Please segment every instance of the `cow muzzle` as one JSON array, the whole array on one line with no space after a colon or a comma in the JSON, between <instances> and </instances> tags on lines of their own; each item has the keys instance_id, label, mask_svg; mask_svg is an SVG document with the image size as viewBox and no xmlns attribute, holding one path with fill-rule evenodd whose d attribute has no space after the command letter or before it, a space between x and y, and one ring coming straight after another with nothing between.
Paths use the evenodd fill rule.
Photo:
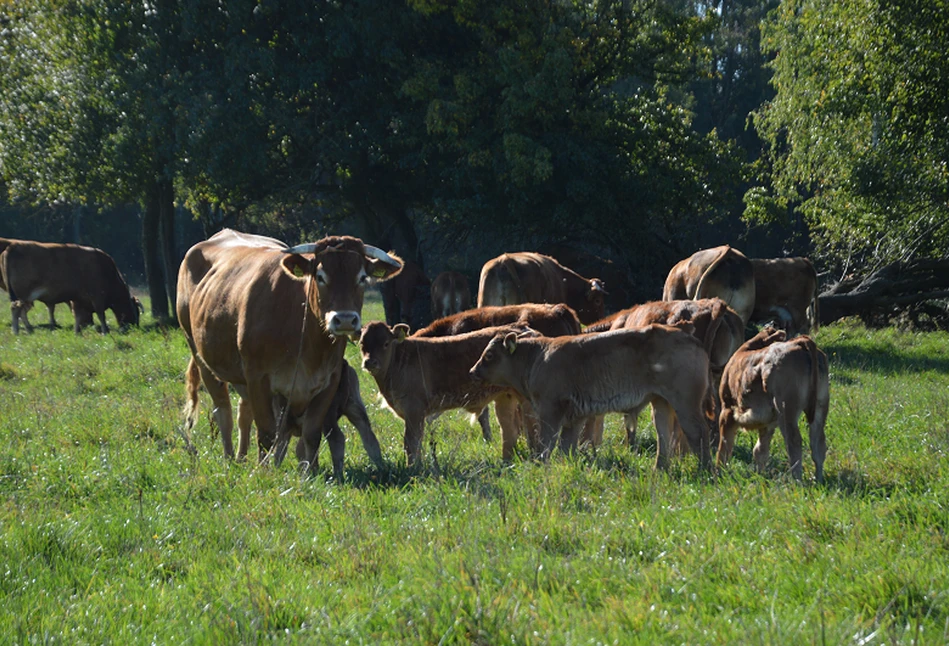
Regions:
<instances>
[{"instance_id":1,"label":"cow muzzle","mask_svg":"<svg viewBox=\"0 0 949 646\"><path fill-rule=\"evenodd\" d=\"M359 312L353 311L329 311L325 318L327 331L336 336L351 336L358 335L361 330L361 318Z\"/></svg>"},{"instance_id":2,"label":"cow muzzle","mask_svg":"<svg viewBox=\"0 0 949 646\"><path fill-rule=\"evenodd\" d=\"M476 365L469 370L469 375L473 381L480 384L484 380L480 372L479 366Z\"/></svg>"}]
</instances>

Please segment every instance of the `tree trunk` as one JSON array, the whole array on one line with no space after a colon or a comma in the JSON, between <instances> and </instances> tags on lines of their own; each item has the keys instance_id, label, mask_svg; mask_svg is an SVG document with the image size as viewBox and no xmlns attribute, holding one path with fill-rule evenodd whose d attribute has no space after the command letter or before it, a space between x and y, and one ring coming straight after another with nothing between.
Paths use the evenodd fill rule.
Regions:
<instances>
[{"instance_id":1,"label":"tree trunk","mask_svg":"<svg viewBox=\"0 0 949 646\"><path fill-rule=\"evenodd\" d=\"M170 321L176 321L176 303L177 277L180 261L176 247L175 226L174 190L172 180L164 179L159 182L160 209L159 213L161 253L165 285L171 304L171 308L168 317Z\"/></svg>"},{"instance_id":2,"label":"tree trunk","mask_svg":"<svg viewBox=\"0 0 949 646\"><path fill-rule=\"evenodd\" d=\"M148 187L142 230L142 242L146 280L151 301L151 311L153 319L160 322L169 319L168 298L161 259L160 242L160 220L161 210L159 185L156 181Z\"/></svg>"}]
</instances>

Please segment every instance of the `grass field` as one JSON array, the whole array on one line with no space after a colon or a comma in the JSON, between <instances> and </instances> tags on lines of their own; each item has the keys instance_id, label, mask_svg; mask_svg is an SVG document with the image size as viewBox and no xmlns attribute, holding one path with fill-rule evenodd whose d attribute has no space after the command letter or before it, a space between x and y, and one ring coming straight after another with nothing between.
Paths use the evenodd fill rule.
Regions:
<instances>
[{"instance_id":1,"label":"grass field","mask_svg":"<svg viewBox=\"0 0 949 646\"><path fill-rule=\"evenodd\" d=\"M949 335L866 330L850 323L823 328L816 339L831 360L831 392L826 485L816 486L808 452L803 485L789 479L783 443L775 438L771 474L759 477L750 466L753 435L740 435L732 463L718 478L699 472L694 457L676 461L668 473L653 472L655 439L648 427L637 452L626 449L619 416L610 416L601 450L543 465L526 460L502 464L499 437L488 446L464 414L444 415L426 431L424 466L407 470L402 452L402 424L377 403L375 383L361 370L362 391L389 467L375 470L348 424L346 483L331 482L328 451L321 449L320 476L304 481L288 459L281 468L226 462L209 422L210 402L205 394L192 457L179 434L187 350L181 331L148 327L125 334L74 336L70 328L13 337L5 297L0 321L0 643L232 644L239 643L717 644L834 644L949 643ZM366 321L382 317L377 299L363 310ZM59 323L72 324L63 305ZM32 321L46 322L40 306ZM347 354L358 365L355 346Z\"/></svg>"}]
</instances>

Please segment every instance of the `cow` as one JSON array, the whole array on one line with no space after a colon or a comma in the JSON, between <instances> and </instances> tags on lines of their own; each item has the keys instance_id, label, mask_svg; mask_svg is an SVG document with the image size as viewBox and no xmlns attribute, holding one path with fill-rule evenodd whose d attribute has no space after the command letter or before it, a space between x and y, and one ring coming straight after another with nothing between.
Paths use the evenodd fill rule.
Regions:
<instances>
[{"instance_id":1,"label":"cow","mask_svg":"<svg viewBox=\"0 0 949 646\"><path fill-rule=\"evenodd\" d=\"M246 456L249 440L244 431L253 419L257 426L258 457L262 462L273 449L274 464L279 466L284 458L291 428L300 427L302 445L297 454L314 472L324 420L342 378L343 357L347 338L361 331L361 311L365 290L376 280L387 280L403 267L400 259L351 236L332 236L290 248L278 240L224 229L207 240L194 245L186 254L179 271L177 290L177 315L203 383L215 405L214 418L221 433L225 457L234 457L232 441L233 419L227 385L231 383L245 405L239 411L238 426L242 429L237 458ZM186 407L186 428L194 426L197 410L193 405ZM343 449L329 437L334 463ZM275 398L284 414L279 429L274 409Z\"/></svg>"},{"instance_id":2,"label":"cow","mask_svg":"<svg viewBox=\"0 0 949 646\"><path fill-rule=\"evenodd\" d=\"M112 258L103 250L92 247L68 244L15 241L10 243L0 256L3 280L10 295L13 331L18 334L21 320L29 333L33 330L27 318L27 313L37 299L50 308L51 326L55 326L52 310L56 303L73 301L98 316L103 333L108 333L105 311L111 308L119 325L123 329L130 325L138 325L141 305L131 293L127 284ZM81 333L79 321L74 326L75 333Z\"/></svg>"},{"instance_id":3,"label":"cow","mask_svg":"<svg viewBox=\"0 0 949 646\"><path fill-rule=\"evenodd\" d=\"M405 423L404 448L409 466L418 463L426 419L445 411L460 408L477 415L490 401L495 401L503 439L503 458L511 459L517 434L514 420L517 400L510 389L473 381L468 371L496 333L517 330L513 327L492 327L457 335L441 337L411 337L407 325L401 324L391 327L382 322L372 322L365 327L359 342L363 360L363 368L371 374L388 406Z\"/></svg>"},{"instance_id":4,"label":"cow","mask_svg":"<svg viewBox=\"0 0 949 646\"><path fill-rule=\"evenodd\" d=\"M524 303L524 304L501 306L487 306L461 312L435 321L426 327L416 331L412 337L435 337L461 334L493 326L514 325L521 327L529 327L543 335L553 337L580 334L581 324L575 312L569 307L563 304ZM484 408L478 416L484 441L491 441L491 433L488 410ZM531 413L527 410L528 423L532 420ZM528 434L529 440L533 436Z\"/></svg>"},{"instance_id":5,"label":"cow","mask_svg":"<svg viewBox=\"0 0 949 646\"><path fill-rule=\"evenodd\" d=\"M394 325L400 322L416 325L422 322L421 319L431 320L426 316L422 315L416 316L415 312L417 297L420 291L425 290L429 287L430 281L419 264L410 260L405 260L402 271L392 279L384 283L380 287L387 324ZM427 304L427 298L423 300Z\"/></svg>"},{"instance_id":6,"label":"cow","mask_svg":"<svg viewBox=\"0 0 949 646\"><path fill-rule=\"evenodd\" d=\"M471 293L467 277L462 273L455 271L445 271L437 275L431 286L431 307L432 315L436 320L471 308Z\"/></svg>"},{"instance_id":7,"label":"cow","mask_svg":"<svg viewBox=\"0 0 949 646\"><path fill-rule=\"evenodd\" d=\"M588 324L602 319L605 313L604 298L607 294L604 283L597 278L587 279L559 263L552 257L532 252L504 253L485 263L481 271L477 307L521 304L519 303L564 303L574 310L582 323Z\"/></svg>"},{"instance_id":8,"label":"cow","mask_svg":"<svg viewBox=\"0 0 949 646\"><path fill-rule=\"evenodd\" d=\"M7 291L6 281L4 276L2 255L6 248L13 242L22 242L20 240L4 238L0 238L0 290ZM55 303L50 303L47 305L49 314L49 327L52 329L59 327L55 320ZM28 329L30 326L27 316L27 310L21 311L21 320L26 322L25 325Z\"/></svg>"},{"instance_id":9,"label":"cow","mask_svg":"<svg viewBox=\"0 0 949 646\"><path fill-rule=\"evenodd\" d=\"M775 322L792 337L801 334L817 333L819 326L819 313L818 282L816 270L809 259L801 257L794 258L750 259L754 268L755 296L755 304L751 317L752 322Z\"/></svg>"},{"instance_id":10,"label":"cow","mask_svg":"<svg viewBox=\"0 0 949 646\"><path fill-rule=\"evenodd\" d=\"M802 411L809 422L810 447L817 482L823 482L823 469L826 453L825 427L829 405L829 380L827 359L809 336L800 336L788 341L786 332L767 326L738 349L725 367L720 388L722 409L719 418L720 441L716 467L723 468L732 452L738 427L759 431L753 455L757 470L762 473L767 467L770 454L770 442L776 427L781 430L788 452L790 471L795 479L802 479L802 439L798 423Z\"/></svg>"},{"instance_id":11,"label":"cow","mask_svg":"<svg viewBox=\"0 0 949 646\"><path fill-rule=\"evenodd\" d=\"M755 302L755 286L754 269L749 259L737 249L726 245L698 251L691 256L677 263L670 271L664 285L662 300L668 301L720 297L741 317L743 325L748 325Z\"/></svg>"},{"instance_id":12,"label":"cow","mask_svg":"<svg viewBox=\"0 0 949 646\"><path fill-rule=\"evenodd\" d=\"M571 451L577 446L579 427L591 416L614 412L636 415L648 404L652 404L658 435L656 468L667 468L670 453L669 440L674 418L678 418L692 450L698 455L704 469L710 462L708 427L704 419L712 416L712 404L708 386L709 361L701 343L686 329L662 325L650 325L643 328L569 337L520 337L512 332L496 334L471 370L472 376L487 383L512 389L521 397L530 401L539 415L542 456L548 457L559 437L560 450Z\"/></svg>"},{"instance_id":13,"label":"cow","mask_svg":"<svg viewBox=\"0 0 949 646\"><path fill-rule=\"evenodd\" d=\"M344 358L338 389L324 418L323 433L331 449L334 477L338 481L342 481L345 439L339 426L339 419L344 415L358 431L363 445L369 457L379 469L384 465L378 440L373 431L360 393L358 375ZM198 404L198 392L201 382L200 372L196 359L192 355L186 373L187 411L196 411ZM240 435L239 445L246 447L249 443L250 427L254 418L247 401L241 398L238 405L238 427ZM273 405L274 415L279 420L283 414L286 400L280 397L274 397ZM306 461L305 444L298 440L296 450L298 458L302 461ZM298 425L291 428L290 435L300 437L303 430Z\"/></svg>"},{"instance_id":14,"label":"cow","mask_svg":"<svg viewBox=\"0 0 949 646\"><path fill-rule=\"evenodd\" d=\"M718 411L718 386L724 366L744 340L744 326L739 315L719 297L707 299L664 301L655 301L635 306L616 313L607 318L584 329L584 334L623 329L636 329L652 324L678 325L690 322L695 337L701 342L709 358L710 385ZM583 440L598 446L602 440L602 418L584 428ZM627 416L625 420L628 447L635 446L638 419ZM684 449L683 437L677 428L672 438L673 449Z\"/></svg>"}]
</instances>

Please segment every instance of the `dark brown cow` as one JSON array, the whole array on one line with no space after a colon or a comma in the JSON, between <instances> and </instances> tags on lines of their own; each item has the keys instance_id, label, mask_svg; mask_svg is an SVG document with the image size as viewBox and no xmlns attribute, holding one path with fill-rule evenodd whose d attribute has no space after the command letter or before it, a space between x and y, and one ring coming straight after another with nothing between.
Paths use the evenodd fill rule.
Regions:
<instances>
[{"instance_id":1,"label":"dark brown cow","mask_svg":"<svg viewBox=\"0 0 949 646\"><path fill-rule=\"evenodd\" d=\"M817 333L819 327L818 282L816 270L809 259L801 257L772 259L752 259L755 279L755 306L750 319L757 322L775 322L790 335Z\"/></svg>"},{"instance_id":2,"label":"dark brown cow","mask_svg":"<svg viewBox=\"0 0 949 646\"><path fill-rule=\"evenodd\" d=\"M588 324L602 319L605 311L604 300L606 293L604 283L597 278L587 279L559 263L552 257L532 252L504 253L489 261L482 267L479 284L478 307L508 305L524 303L564 303L574 310L582 323Z\"/></svg>"},{"instance_id":3,"label":"dark brown cow","mask_svg":"<svg viewBox=\"0 0 949 646\"><path fill-rule=\"evenodd\" d=\"M490 401L495 401L504 443L505 459L509 459L508 446L513 450L513 442L509 437L516 439L515 412L517 401L510 389L474 382L468 371L491 339L500 331L513 331L512 327L493 327L452 336L430 338L408 336L408 325L399 324L392 328L381 322L372 322L364 329L360 341L364 368L372 375L388 405L405 423L404 447L409 465L418 462L426 418L445 411L460 408L477 415Z\"/></svg>"},{"instance_id":4,"label":"dark brown cow","mask_svg":"<svg viewBox=\"0 0 949 646\"><path fill-rule=\"evenodd\" d=\"M430 325L415 332L412 337L435 337L455 335L495 326L514 325L521 327L529 327L543 335L553 337L580 334L581 324L575 312L569 307L563 304L550 304L526 303L517 305L480 307L476 309L464 311L435 321ZM488 412L486 408L479 414L478 419L485 441L491 441L491 432ZM528 410L521 417L526 415L528 423L534 418ZM508 439L512 443L516 440L516 436ZM532 441L533 434L528 434L528 440ZM505 454L509 453L506 447Z\"/></svg>"},{"instance_id":5,"label":"dark brown cow","mask_svg":"<svg viewBox=\"0 0 949 646\"><path fill-rule=\"evenodd\" d=\"M720 442L717 461L718 467L724 467L732 452L738 427L758 430L759 437L753 452L756 467L760 472L766 469L770 454L770 443L776 427L780 428L788 451L790 472L797 480L802 479L802 439L798 423L802 411L809 422L811 456L815 465L816 481L822 482L826 448L825 427L829 406L829 379L827 358L810 337L801 336L787 342L785 331L767 327L741 346L725 367L720 389L722 408L719 420Z\"/></svg>"},{"instance_id":6,"label":"dark brown cow","mask_svg":"<svg viewBox=\"0 0 949 646\"><path fill-rule=\"evenodd\" d=\"M233 456L232 436L233 420L227 384L232 384L247 407L246 423L239 417L242 434L237 455L244 456L248 449L243 430L256 421L259 459L264 459L273 447L275 463L279 466L286 452L291 427L300 426L302 447L298 453L314 471L325 416L340 385L346 337L360 333L364 292L374 279L385 280L400 271L402 261L353 237L334 236L290 249L275 239L224 230L189 249L179 270L177 314L204 384L215 404L214 416L222 436L225 455ZM278 428L274 407L275 398L290 419ZM330 447L335 464L345 448L331 436ZM196 419L196 405L186 408L189 429Z\"/></svg>"},{"instance_id":7,"label":"dark brown cow","mask_svg":"<svg viewBox=\"0 0 949 646\"><path fill-rule=\"evenodd\" d=\"M744 340L744 326L739 316L721 298L666 301L654 301L623 310L600 322L587 327L583 333L591 333L622 329L637 329L652 324L678 325L689 322L693 329L693 335L701 342L709 357L710 382L718 409L717 395L719 382L725 365ZM585 427L583 439L598 446L602 440L602 418ZM637 419L628 417L625 421L628 446L634 447L637 429ZM672 439L674 449L685 449L680 440L685 438L676 431Z\"/></svg>"},{"instance_id":8,"label":"dark brown cow","mask_svg":"<svg viewBox=\"0 0 949 646\"><path fill-rule=\"evenodd\" d=\"M708 429L704 417L713 413L708 386L708 358L700 342L687 331L671 326L651 325L644 328L558 338L520 338L514 333L496 334L471 370L473 376L495 385L510 388L532 403L540 418L541 443L545 457L549 454L558 438L561 450L570 451L576 447L580 426L591 416L614 412L636 415L649 403L653 407L658 436L657 467L663 468L668 464L670 452L669 441L674 419L678 418L693 450L705 467L710 461Z\"/></svg>"},{"instance_id":9,"label":"dark brown cow","mask_svg":"<svg viewBox=\"0 0 949 646\"><path fill-rule=\"evenodd\" d=\"M669 272L664 287L662 301L698 299L717 297L722 298L742 319L743 325L747 325L754 307L755 297L754 269L748 258L738 250L727 245L698 251L691 256L677 263Z\"/></svg>"},{"instance_id":10,"label":"dark brown cow","mask_svg":"<svg viewBox=\"0 0 949 646\"><path fill-rule=\"evenodd\" d=\"M430 281L419 264L409 260L405 260L402 271L391 280L387 281L380 286L387 323L391 325L401 322L416 326L423 321L413 319L415 305L419 292L429 287Z\"/></svg>"},{"instance_id":11,"label":"dark brown cow","mask_svg":"<svg viewBox=\"0 0 949 646\"><path fill-rule=\"evenodd\" d=\"M436 319L446 317L471 308L471 294L467 277L458 271L444 271L436 277L431 286L431 306L432 316Z\"/></svg>"},{"instance_id":12,"label":"dark brown cow","mask_svg":"<svg viewBox=\"0 0 949 646\"><path fill-rule=\"evenodd\" d=\"M15 241L10 243L0 256L1 270L11 301L13 332L19 333L19 322L23 322L28 332L33 332L26 315L35 300L41 301L50 308L51 326L55 325L52 310L56 303L73 301L98 316L103 333L109 332L104 312L111 308L120 326L138 325L141 304L131 294L128 286L111 257L101 249L71 244L43 243L28 241ZM77 334L82 330L78 320L74 327Z\"/></svg>"}]
</instances>

